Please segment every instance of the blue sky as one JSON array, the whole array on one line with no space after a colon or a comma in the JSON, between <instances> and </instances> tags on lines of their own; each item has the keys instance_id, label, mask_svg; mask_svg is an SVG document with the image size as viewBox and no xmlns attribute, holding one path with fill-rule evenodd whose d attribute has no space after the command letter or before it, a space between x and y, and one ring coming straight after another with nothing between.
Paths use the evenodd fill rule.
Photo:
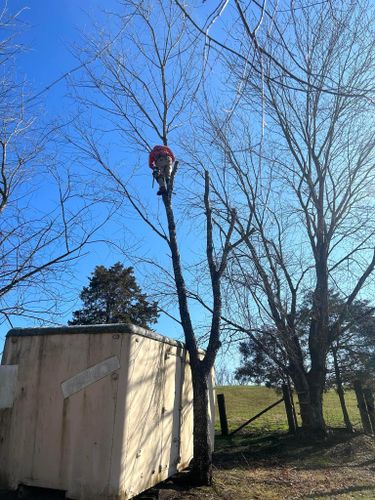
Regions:
<instances>
[{"instance_id":1,"label":"blue sky","mask_svg":"<svg viewBox=\"0 0 375 500\"><path fill-rule=\"evenodd\" d=\"M79 42L80 32L85 30L89 26L88 7L90 11L90 15L95 18L102 2L95 0L56 0L52 1L44 0L12 0L10 7L13 11L24 9L20 17L25 24L23 40L27 48L23 56L18 58L18 69L20 74L24 73L35 92L41 90L67 71L76 66L76 62L71 52L72 45ZM66 91L63 82L50 90L44 96L48 111L52 112L61 110L61 103ZM106 2L109 6L112 2L110 0Z\"/></svg>"},{"instance_id":2,"label":"blue sky","mask_svg":"<svg viewBox=\"0 0 375 500\"><path fill-rule=\"evenodd\" d=\"M46 121L58 119L63 122L76 111L75 105L69 97L69 89L65 80L51 86L57 79L77 66L77 61L73 55L74 47L81 46L81 33L91 33L93 22L103 23L102 9L110 11L119 3L115 0L33 0L12 0L9 5L12 12L24 9L20 16L24 25L21 41L26 47L25 52L17 57L17 75L19 79L29 82L31 95L42 94L35 103L36 114L41 109ZM71 317L72 311L80 306L78 295L96 264L109 266L120 260L126 265L134 264L122 254L104 244L90 245L86 256L79 261L74 280L69 279L65 286L69 289L69 298L76 297L76 303L65 301L60 308L61 316L58 321L65 324ZM118 239L136 243L139 251L140 246L146 257L151 256L156 249L162 262L166 262L171 270L166 246L157 239L152 234L136 217L130 224L131 229L127 230L118 219L107 226L103 238L109 239L113 236ZM152 191L150 172L147 166L147 153L145 152L145 168L135 180L147 197L147 202L163 217L160 202L155 195L156 189ZM194 221L192 221L187 236L183 235L181 248L184 260L189 260L198 256L198 247L204 244L195 238L199 232L194 230ZM172 337L182 339L182 331L179 324L161 313L158 323L154 328L162 334ZM147 268L135 265L135 273L143 291L147 293L147 288L150 281ZM192 315L199 328L205 323L204 314L200 308L192 304ZM17 317L11 317L14 327L34 326L32 321ZM211 7L198 1L194 16L198 19ZM2 351L4 339L9 327L7 323L0 326L0 352ZM51 193L47 188L42 198L36 201L42 206L50 202ZM176 305L168 311L178 317L178 311ZM123 166L127 168L137 159L129 157L129 165Z\"/></svg>"},{"instance_id":3,"label":"blue sky","mask_svg":"<svg viewBox=\"0 0 375 500\"><path fill-rule=\"evenodd\" d=\"M91 29L92 21L100 21L102 17L101 10L104 4L99 0L13 0L9 4L9 8L13 13L19 9L24 9L20 16L24 24L23 33L21 39L27 50L17 58L17 68L18 78L27 80L30 84L32 94L36 94L44 89L66 72L77 66L77 62L72 53L72 46L80 44L81 33ZM69 285L76 289L77 295L89 276L95 265L101 264L109 266L117 260L123 261L125 265L131 265L131 262L124 260L124 256L102 244L90 246L88 255L80 260L76 277L76 283ZM57 117L64 119L72 104L67 97L68 90L64 79L44 93L39 100L43 103L43 112L46 118L52 120ZM163 316L156 327L158 331L172 337L181 337L181 332L177 323ZM107 234L115 234L120 238L122 229L117 222L107 227ZM144 272L136 270L136 274L143 289L147 293L147 280ZM12 322L14 326L30 326L30 322L21 318L13 317ZM148 168L145 164L145 181L151 195L155 197L155 192L151 192L151 181ZM0 327L0 353L5 335L9 328L9 324L5 324ZM106 0L104 8L109 9L117 3L113 0ZM132 229L135 233L144 231L142 225L134 224ZM60 320L64 322L71 318L71 312L67 312ZM48 189L44 199L38 200L41 205L48 203ZM75 309L79 304L78 300L75 308L71 303L70 309ZM62 311L66 311L66 304L62 304ZM147 154L145 154L145 163L147 162Z\"/></svg>"},{"instance_id":4,"label":"blue sky","mask_svg":"<svg viewBox=\"0 0 375 500\"><path fill-rule=\"evenodd\" d=\"M117 4L116 0L18 0L13 0L8 4L11 10L25 9L20 16L24 24L22 40L27 50L17 58L17 68L18 78L28 80L31 94L39 94L63 75L76 67L78 63L73 54L74 47L81 45L81 33L92 33L92 22L104 23L104 17L101 9L112 10ZM113 236L130 244L136 242L138 248L151 258L155 250L163 263L168 262L167 249L143 224L130 214L126 212L122 214L130 228L126 229L119 219L109 224L103 237L108 239ZM125 265L132 265L131 261L125 259L123 255L103 244L99 244L89 247L87 256L80 260L74 280L69 282L70 294L77 297L94 267L99 264L109 266L118 260L123 261ZM41 94L36 111L43 109L43 117L48 121L57 118L63 121L69 118L76 111L74 102L68 96L70 91L64 79ZM115 162L122 162L118 165L126 177L126 169L131 169L134 164L144 162L144 169L141 168L134 181L142 193L143 198L163 219L164 215L154 191L151 190L151 181L150 172L147 166L147 153L138 157L128 156L125 160L116 153L116 147L112 147L111 154ZM196 238L200 230L194 227L194 220L187 221L191 226L186 234L180 232L182 243L181 248L184 260L189 262L198 256L197 245L201 250L204 243ZM175 322L162 315L156 328L160 333L173 337L181 338L181 330ZM80 306L78 298L76 303L61 304L62 324L71 318L71 311ZM145 268L137 267L135 272L143 291L147 293L149 278ZM200 8L195 10L194 15L197 19L209 10L215 2L206 2L202 5L202 0L195 0L194 4ZM205 322L201 311L194 306L193 314L198 324ZM12 317L13 326L30 326L30 323L20 318ZM0 327L0 353L2 350L2 343L9 326L5 324ZM42 198L37 201L40 205L49 204L50 194L47 189ZM220 37L220 27L215 26L211 31ZM124 144L117 142L117 146L125 150ZM178 315L177 308L172 308L171 313ZM220 94L220 104L226 96ZM112 144L116 145L115 137Z\"/></svg>"}]
</instances>

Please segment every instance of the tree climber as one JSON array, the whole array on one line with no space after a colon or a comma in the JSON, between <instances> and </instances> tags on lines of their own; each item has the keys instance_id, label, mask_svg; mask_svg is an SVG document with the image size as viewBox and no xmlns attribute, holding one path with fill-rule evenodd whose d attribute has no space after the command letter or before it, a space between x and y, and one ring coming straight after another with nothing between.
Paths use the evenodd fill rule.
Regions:
<instances>
[{"instance_id":1,"label":"tree climber","mask_svg":"<svg viewBox=\"0 0 375 500\"><path fill-rule=\"evenodd\" d=\"M153 172L152 173L153 176L157 181L159 185L159 189L156 195L161 195L166 192L169 186L169 182L172 171L172 165L175 161L175 157L173 153L169 147L162 145L157 145L151 150L149 157L149 165Z\"/></svg>"}]
</instances>

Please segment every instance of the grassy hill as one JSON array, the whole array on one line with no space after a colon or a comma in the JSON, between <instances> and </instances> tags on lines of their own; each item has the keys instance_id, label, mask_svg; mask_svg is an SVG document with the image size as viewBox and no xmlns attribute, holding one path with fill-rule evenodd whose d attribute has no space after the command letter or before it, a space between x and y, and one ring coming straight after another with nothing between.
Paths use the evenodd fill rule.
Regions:
<instances>
[{"instance_id":1,"label":"grassy hill","mask_svg":"<svg viewBox=\"0 0 375 500\"><path fill-rule=\"evenodd\" d=\"M244 422L256 414L282 397L280 393L262 386L216 386L216 394L224 394L225 398L229 429L230 432L238 427ZM248 431L261 430L261 431L270 432L277 430L287 430L287 423L284 404L281 403L248 426ZM338 396L334 390L330 390L324 396L324 415L327 425L331 427L344 427L343 418ZM355 427L360 428L360 418L357 406L355 395L353 391L346 392L346 401L351 421ZM219 415L216 407L216 419L215 426L218 431L220 430ZM298 410L297 397L294 398L297 414Z\"/></svg>"}]
</instances>

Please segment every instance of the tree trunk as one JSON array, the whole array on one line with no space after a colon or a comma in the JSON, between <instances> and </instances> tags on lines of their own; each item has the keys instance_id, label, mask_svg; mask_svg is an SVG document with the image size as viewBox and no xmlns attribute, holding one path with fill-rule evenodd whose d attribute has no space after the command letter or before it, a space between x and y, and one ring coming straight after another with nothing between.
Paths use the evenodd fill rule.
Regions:
<instances>
[{"instance_id":1,"label":"tree trunk","mask_svg":"<svg viewBox=\"0 0 375 500\"><path fill-rule=\"evenodd\" d=\"M332 349L334 364L335 374L337 390L342 410L344 420L346 428L349 432L353 432L353 428L350 420L346 405L344 392L339 365L338 364L337 356L337 352L334 348Z\"/></svg>"},{"instance_id":2,"label":"tree trunk","mask_svg":"<svg viewBox=\"0 0 375 500\"><path fill-rule=\"evenodd\" d=\"M290 392L291 398L292 407L294 419L296 427L296 431L298 428L298 421L297 414L294 401L293 394L293 390L291 386L290 378L288 375L287 380L287 384Z\"/></svg>"},{"instance_id":3,"label":"tree trunk","mask_svg":"<svg viewBox=\"0 0 375 500\"><path fill-rule=\"evenodd\" d=\"M326 434L326 426L323 415L322 394L317 391L312 391L308 392L298 393L302 425L302 429L309 435L317 437L324 437Z\"/></svg>"},{"instance_id":4,"label":"tree trunk","mask_svg":"<svg viewBox=\"0 0 375 500\"><path fill-rule=\"evenodd\" d=\"M209 407L208 380L209 375L206 375L200 366L192 368L193 388L194 401L193 405L194 421L194 455L192 472L191 477L193 484L210 486L212 483L212 459L213 443L211 437L211 427L210 418L208 412Z\"/></svg>"},{"instance_id":5,"label":"tree trunk","mask_svg":"<svg viewBox=\"0 0 375 500\"><path fill-rule=\"evenodd\" d=\"M205 202L207 222L207 258L209 263L214 301L211 330L206 353L203 360L199 360L199 351L189 311L186 287L182 271L173 210L171 202L173 191L174 176L177 170L178 162L175 162L169 184L168 191L161 196L165 207L169 233L169 245L171 252L181 320L184 332L186 345L190 358L193 389L193 413L194 417L193 430L193 467L191 473L191 484L202 486L212 484L212 460L213 442L211 436L212 425L209 414L209 404L208 383L212 368L220 345L219 338L220 330L221 302L220 279L225 263L224 254L229 251L224 248L223 258L219 270L216 267L213 256L212 225L211 213L209 201L209 176L207 170L205 174ZM232 222L232 231L235 218Z\"/></svg>"},{"instance_id":6,"label":"tree trunk","mask_svg":"<svg viewBox=\"0 0 375 500\"><path fill-rule=\"evenodd\" d=\"M366 403L368 414L370 421L372 429L372 433L375 434L375 410L374 397L371 389L369 388L364 388L363 391L364 398Z\"/></svg>"},{"instance_id":7,"label":"tree trunk","mask_svg":"<svg viewBox=\"0 0 375 500\"><path fill-rule=\"evenodd\" d=\"M326 426L323 415L323 400L324 378L317 379L313 379L307 375L302 376L300 371L297 376L291 376L297 393L300 409L300 413L302 425L302 430L306 435L308 437L324 437L326 434Z\"/></svg>"},{"instance_id":8,"label":"tree trunk","mask_svg":"<svg viewBox=\"0 0 375 500\"><path fill-rule=\"evenodd\" d=\"M356 394L358 405L364 432L367 434L372 434L373 430L372 429L371 422L369 418L367 407L363 392L362 384L360 380L354 380L354 389Z\"/></svg>"},{"instance_id":9,"label":"tree trunk","mask_svg":"<svg viewBox=\"0 0 375 500\"><path fill-rule=\"evenodd\" d=\"M289 387L286 383L282 385L282 390L284 399L284 403L287 417L289 433L295 434L296 433L297 425L295 417L293 412L293 408L291 394Z\"/></svg>"}]
</instances>

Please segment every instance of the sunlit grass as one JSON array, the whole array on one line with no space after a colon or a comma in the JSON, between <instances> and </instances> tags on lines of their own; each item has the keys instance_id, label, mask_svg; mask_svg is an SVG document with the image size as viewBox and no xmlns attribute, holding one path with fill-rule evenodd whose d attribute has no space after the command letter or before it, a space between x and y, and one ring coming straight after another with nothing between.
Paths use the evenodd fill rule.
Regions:
<instances>
[{"instance_id":1,"label":"sunlit grass","mask_svg":"<svg viewBox=\"0 0 375 500\"><path fill-rule=\"evenodd\" d=\"M218 386L216 389L216 394L224 394L229 428L230 432L237 428L243 423L282 397L282 395L274 390L259 386L226 386L222 387ZM281 403L263 415L249 425L248 430L250 431L255 429L270 432L278 430L288 430L284 404ZM344 423L340 403L337 394L334 390L330 390L324 396L324 415L326 422L329 427L344 427ZM350 418L354 426L360 427L360 418L355 396L354 391L346 391L346 402ZM216 407L216 418L215 427L218 432L220 429L219 415ZM297 397L294 398L297 414L298 410Z\"/></svg>"}]
</instances>

